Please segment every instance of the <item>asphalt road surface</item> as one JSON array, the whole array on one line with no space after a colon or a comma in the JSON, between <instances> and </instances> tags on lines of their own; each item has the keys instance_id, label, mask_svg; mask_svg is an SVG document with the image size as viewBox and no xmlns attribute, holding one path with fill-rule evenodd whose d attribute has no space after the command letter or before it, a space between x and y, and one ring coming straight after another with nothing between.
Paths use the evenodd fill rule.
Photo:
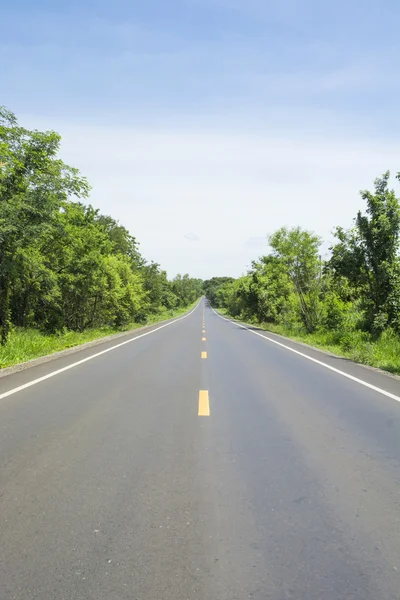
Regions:
<instances>
[{"instance_id":1,"label":"asphalt road surface","mask_svg":"<svg viewBox=\"0 0 400 600\"><path fill-rule=\"evenodd\" d=\"M400 384L399 380L271 335L249 330L221 318L202 302L190 315L161 328L152 327L146 336L141 332L0 379L0 600L396 600L400 599Z\"/></svg>"}]
</instances>

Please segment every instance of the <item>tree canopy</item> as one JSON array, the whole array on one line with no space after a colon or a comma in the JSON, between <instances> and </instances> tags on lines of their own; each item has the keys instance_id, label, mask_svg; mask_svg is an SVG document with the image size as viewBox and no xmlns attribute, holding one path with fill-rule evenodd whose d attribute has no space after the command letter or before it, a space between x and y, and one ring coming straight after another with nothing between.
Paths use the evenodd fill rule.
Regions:
<instances>
[{"instance_id":1,"label":"tree canopy","mask_svg":"<svg viewBox=\"0 0 400 600\"><path fill-rule=\"evenodd\" d=\"M261 323L286 327L286 330L303 330L310 334L317 331L331 331L336 340L347 340L358 331L365 336L379 336L384 330L400 334L400 267L399 254L400 232L400 202L394 190L389 187L390 173L386 172L383 176L375 180L374 191L361 191L361 197L366 206L365 211L358 211L352 228L337 227L334 231L334 242L330 248L330 255L323 262L321 256L321 238L313 232L296 227L290 228L282 227L268 237L270 253L254 261L247 275L233 281L226 278L215 278L204 282L205 293L213 305L227 310L231 315Z\"/></svg>"},{"instance_id":2,"label":"tree canopy","mask_svg":"<svg viewBox=\"0 0 400 600\"><path fill-rule=\"evenodd\" d=\"M78 170L67 165L59 158L61 137L53 131L42 132L27 130L19 125L15 116L2 106L0 112L0 340L5 345L11 326L37 327L50 332L72 329L81 331L88 327L111 326L120 327L134 321L143 322L149 315L189 305L202 294L202 282L185 274L171 281L157 263L149 263L141 256L136 239L110 215L103 215L89 204L84 203L90 192L90 186Z\"/></svg>"}]
</instances>

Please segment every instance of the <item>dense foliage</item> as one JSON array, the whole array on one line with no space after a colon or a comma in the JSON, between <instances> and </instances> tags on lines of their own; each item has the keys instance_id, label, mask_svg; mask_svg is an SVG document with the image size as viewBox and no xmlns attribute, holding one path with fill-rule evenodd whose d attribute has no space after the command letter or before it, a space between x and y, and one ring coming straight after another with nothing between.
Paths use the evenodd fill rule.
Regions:
<instances>
[{"instance_id":1,"label":"dense foliage","mask_svg":"<svg viewBox=\"0 0 400 600\"><path fill-rule=\"evenodd\" d=\"M360 211L354 220L354 226L348 230L339 227L334 231L335 242L330 249L330 257L322 262L320 254L321 239L312 232L303 230L298 227L290 229L283 227L268 237L270 253L254 261L247 275L233 281L226 278L216 278L205 283L207 296L213 305L225 309L231 316L258 323L284 333L301 333L311 336L322 332L330 343L341 346L345 350L362 341L362 352L368 353L369 345L375 343L383 336L400 339L400 271L399 248L400 222L400 202L394 191L389 188L389 171L376 180L374 191L362 191L361 196L366 204L365 214Z\"/></svg>"},{"instance_id":2,"label":"dense foliage","mask_svg":"<svg viewBox=\"0 0 400 600\"><path fill-rule=\"evenodd\" d=\"M203 289L205 294L210 301L214 306L219 306L217 292L220 286L224 284L234 282L234 278L230 277L215 277L209 280L205 280L203 284Z\"/></svg>"},{"instance_id":3,"label":"dense foliage","mask_svg":"<svg viewBox=\"0 0 400 600\"><path fill-rule=\"evenodd\" d=\"M89 185L77 170L66 165L59 159L60 136L53 132L30 131L20 126L12 113L0 106L0 336L2 345L6 343L10 329L14 326L39 328L49 332L68 330L82 331L88 328L107 326L120 327L132 322L144 322L148 316L190 305L202 294L202 280L179 275L170 282L165 271L156 263L147 263L140 254L136 240L110 216L102 215L91 206L84 203L89 194Z\"/></svg>"}]
</instances>

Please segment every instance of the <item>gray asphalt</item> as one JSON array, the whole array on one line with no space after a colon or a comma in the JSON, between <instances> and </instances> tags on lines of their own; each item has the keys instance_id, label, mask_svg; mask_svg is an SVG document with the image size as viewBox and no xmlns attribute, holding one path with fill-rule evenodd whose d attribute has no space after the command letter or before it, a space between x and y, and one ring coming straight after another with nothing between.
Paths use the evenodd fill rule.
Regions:
<instances>
[{"instance_id":1,"label":"gray asphalt","mask_svg":"<svg viewBox=\"0 0 400 600\"><path fill-rule=\"evenodd\" d=\"M217 316L205 306L206 342L201 341L203 301L191 316L0 400L0 600L321 600L399 600L400 591L400 403L310 361ZM288 345L361 379L400 396L400 381L288 341ZM0 394L103 350L97 347L0 379ZM198 417L198 390L209 390L210 417ZM199 358L204 349L208 359Z\"/></svg>"}]
</instances>

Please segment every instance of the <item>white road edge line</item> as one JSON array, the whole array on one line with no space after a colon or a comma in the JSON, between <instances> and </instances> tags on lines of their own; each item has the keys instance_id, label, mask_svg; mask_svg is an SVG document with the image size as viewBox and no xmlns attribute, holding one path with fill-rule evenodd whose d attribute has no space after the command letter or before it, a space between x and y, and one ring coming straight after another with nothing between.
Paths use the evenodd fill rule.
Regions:
<instances>
[{"instance_id":1,"label":"white road edge line","mask_svg":"<svg viewBox=\"0 0 400 600\"><path fill-rule=\"evenodd\" d=\"M148 332L139 335L135 337L115 345L102 351L96 353L79 361L73 363L67 366L52 372L46 375L26 383L1 394L0 395L0 400L5 398L30 387L64 372L109 352L151 334L190 316L198 307L201 301L201 299L192 310L187 314Z\"/></svg>"},{"instance_id":2,"label":"white road edge line","mask_svg":"<svg viewBox=\"0 0 400 600\"><path fill-rule=\"evenodd\" d=\"M226 318L221 315L211 307L215 314L220 318L245 329L250 332L266 340L284 348L313 362L323 367L340 375L377 392L398 402L400 402L400 397L383 389L373 385L323 362L284 344L265 335L250 329L249 328L230 319Z\"/></svg>"}]
</instances>

